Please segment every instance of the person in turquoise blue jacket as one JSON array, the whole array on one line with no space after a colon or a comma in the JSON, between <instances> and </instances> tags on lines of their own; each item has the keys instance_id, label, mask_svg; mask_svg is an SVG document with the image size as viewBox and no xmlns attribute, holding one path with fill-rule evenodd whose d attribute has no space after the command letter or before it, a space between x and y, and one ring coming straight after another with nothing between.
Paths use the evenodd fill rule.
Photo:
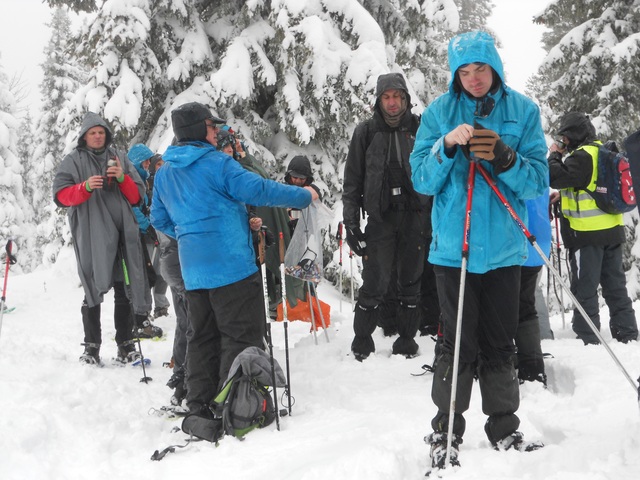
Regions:
<instances>
[{"instance_id":1,"label":"person in turquoise blue jacket","mask_svg":"<svg viewBox=\"0 0 640 480\"><path fill-rule=\"evenodd\" d=\"M517 349L517 363L518 377L521 383L525 381L538 381L546 385L547 381L541 345L541 325L539 321L539 316L548 315L546 303L537 302L539 286L540 273L545 262L537 251L532 245L528 243L528 257L521 269L519 309L519 318L515 341ZM549 188L540 197L526 201L528 220L528 229L545 256L549 258L551 246L551 226L549 216Z\"/></svg>"},{"instance_id":2,"label":"person in turquoise blue jacket","mask_svg":"<svg viewBox=\"0 0 640 480\"><path fill-rule=\"evenodd\" d=\"M438 410L431 423L434 433L425 438L431 445L431 462L434 469L445 466L448 425L453 420L451 464L458 464L458 448L465 430L464 413L469 407L474 374L478 376L484 413L488 416L485 432L494 448L526 450L540 445L525 442L518 428L519 386L514 364L521 266L527 258L527 240L487 181L476 174L470 218L469 252L464 290L457 392L453 419L449 416L458 304L461 282L463 233L466 214L468 177L471 162L477 162L486 169L521 220L527 222L525 200L540 197L548 186L547 150L538 107L534 102L506 85L503 66L492 37L486 32L473 31L461 34L451 40L448 47L448 57L451 75L448 91L433 101L424 111L411 157L412 179L416 192L434 196L432 215L433 233L429 259L434 266L444 331L442 348L437 358L432 389L432 398Z\"/></svg>"},{"instance_id":3,"label":"person in turquoise blue jacket","mask_svg":"<svg viewBox=\"0 0 640 480\"><path fill-rule=\"evenodd\" d=\"M306 208L317 195L313 189L284 185L248 171L232 158L216 149L219 128L225 121L213 115L207 106L192 101L171 111L172 124L177 144L169 147L163 155L164 165L156 174L151 212L152 225L160 232L177 239L179 256L186 293L192 332L187 344L187 407L192 414L213 418L209 405L221 385L226 379L233 360L245 348L251 346L262 348L265 329L265 309L262 280L256 264L246 205Z\"/></svg>"},{"instance_id":4,"label":"person in turquoise blue jacket","mask_svg":"<svg viewBox=\"0 0 640 480\"><path fill-rule=\"evenodd\" d=\"M160 268L157 236L149 218L150 204L152 193L152 188L149 183L150 175L150 166L154 153L144 144L139 143L133 145L128 152L129 157L147 187L147 191L140 206L133 208L140 229L141 239L147 250L147 261L152 264L155 273L154 280L152 287L152 293L154 304L154 309L153 314L154 318L158 318L162 316L167 316L170 303L166 295L168 285L160 273Z\"/></svg>"}]
</instances>

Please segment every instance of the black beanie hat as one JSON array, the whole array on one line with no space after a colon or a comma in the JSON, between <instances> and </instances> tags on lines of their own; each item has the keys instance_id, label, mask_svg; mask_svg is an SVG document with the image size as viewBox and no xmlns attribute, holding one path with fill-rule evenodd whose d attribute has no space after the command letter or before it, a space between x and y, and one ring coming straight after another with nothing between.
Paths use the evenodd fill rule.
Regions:
<instances>
[{"instance_id":1,"label":"black beanie hat","mask_svg":"<svg viewBox=\"0 0 640 480\"><path fill-rule=\"evenodd\" d=\"M291 177L306 178L305 185L310 185L314 180L309 158L303 155L298 155L293 157L288 166L285 175L285 181L290 184L291 182Z\"/></svg>"},{"instance_id":2,"label":"black beanie hat","mask_svg":"<svg viewBox=\"0 0 640 480\"><path fill-rule=\"evenodd\" d=\"M182 142L192 140L197 140L202 141L206 139L207 133L207 128L205 122L208 119L212 120L214 124L225 124L225 120L219 118L213 115L207 106L197 102L191 102L178 107L171 112L173 130L178 142Z\"/></svg>"}]
</instances>

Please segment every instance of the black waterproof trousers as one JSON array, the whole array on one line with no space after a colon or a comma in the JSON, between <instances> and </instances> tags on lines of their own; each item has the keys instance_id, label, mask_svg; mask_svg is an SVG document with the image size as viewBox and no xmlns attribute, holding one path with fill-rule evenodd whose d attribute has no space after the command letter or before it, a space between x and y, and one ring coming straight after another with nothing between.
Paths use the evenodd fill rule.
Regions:
<instances>
[{"instance_id":1,"label":"black waterproof trousers","mask_svg":"<svg viewBox=\"0 0 640 480\"><path fill-rule=\"evenodd\" d=\"M132 331L133 327L130 302L126 295L124 282L115 282L113 287L114 291L114 326L116 331L115 336L116 343L120 345L132 339L133 335ZM84 342L99 345L102 343L101 327L101 303L92 307L87 307L86 298L83 302L81 309L84 332Z\"/></svg>"},{"instance_id":2,"label":"black waterproof trousers","mask_svg":"<svg viewBox=\"0 0 640 480\"><path fill-rule=\"evenodd\" d=\"M372 353L375 349L372 334L380 321L380 306L384 301L394 270L394 259L397 285L396 294L399 306L397 313L397 329L399 336L394 343L393 354L413 355L417 354L418 346L414 339L420 324L420 312L418 305L420 294L421 278L425 261L425 253L427 249L428 217L421 212L405 210L393 210L384 214L382 222L369 219L365 231L367 246L363 260L363 284L358 293L358 307L354 316L354 330L355 336L351 347L353 352L365 355Z\"/></svg>"},{"instance_id":3,"label":"black waterproof trousers","mask_svg":"<svg viewBox=\"0 0 640 480\"><path fill-rule=\"evenodd\" d=\"M626 288L626 280L622 265L622 244L604 246L585 246L578 249L569 249L569 256L572 275L571 280L571 291L589 316L595 326L600 330L600 322L598 298L598 285L602 286L602 295L609 309L610 323L610 328L613 339L623 342L638 339L638 328L634 310ZM572 322L574 331L585 344L592 344L599 343L598 339L577 309L575 309Z\"/></svg>"},{"instance_id":4,"label":"black waterproof trousers","mask_svg":"<svg viewBox=\"0 0 640 480\"><path fill-rule=\"evenodd\" d=\"M514 340L518 323L518 305L520 281L520 266L513 266L496 269L482 274L467 273L465 285L456 403L453 431L458 436L464 435L465 421L462 414L469 408L474 373L477 373L482 399L482 410L489 417L485 425L485 431L490 441L494 443L516 431L519 425L519 419L515 414L519 406L519 386L513 362L515 351ZM432 387L432 399L439 410L432 420L432 428L437 432L447 432L449 419L453 361L461 268L435 266L435 271L444 331L442 350L436 361Z\"/></svg>"},{"instance_id":5,"label":"black waterproof trousers","mask_svg":"<svg viewBox=\"0 0 640 480\"><path fill-rule=\"evenodd\" d=\"M263 340L265 329L265 312L261 274L257 272L247 278L229 285L213 289L187 290L187 303L192 332L188 338L187 353L187 405L192 412L198 412L207 407L225 381L232 363L236 356L248 346L264 347Z\"/></svg>"},{"instance_id":6,"label":"black waterproof trousers","mask_svg":"<svg viewBox=\"0 0 640 480\"><path fill-rule=\"evenodd\" d=\"M546 384L545 370L540 341L540 327L536 305L536 289L541 266L531 267L522 266L521 271L521 278L519 308L519 321L515 341L517 349L517 358L518 378L527 381L540 381Z\"/></svg>"}]
</instances>

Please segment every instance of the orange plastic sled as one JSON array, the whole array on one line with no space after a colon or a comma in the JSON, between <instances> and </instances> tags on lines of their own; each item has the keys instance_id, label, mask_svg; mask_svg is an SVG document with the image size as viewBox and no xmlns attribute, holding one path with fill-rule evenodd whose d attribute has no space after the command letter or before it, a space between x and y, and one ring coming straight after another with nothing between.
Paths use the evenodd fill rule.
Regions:
<instances>
[{"instance_id":1,"label":"orange plastic sled","mask_svg":"<svg viewBox=\"0 0 640 480\"><path fill-rule=\"evenodd\" d=\"M297 300L299 301L295 307L291 307L289 302L287 300L287 316L288 320L299 320L311 323L312 319L310 307L308 301ZM317 300L314 296L313 301L313 313L315 321L315 326L317 330L323 327L322 322L318 308ZM330 305L320 300L320 303L326 327L330 326ZM283 321L282 302L277 307L277 321Z\"/></svg>"}]
</instances>

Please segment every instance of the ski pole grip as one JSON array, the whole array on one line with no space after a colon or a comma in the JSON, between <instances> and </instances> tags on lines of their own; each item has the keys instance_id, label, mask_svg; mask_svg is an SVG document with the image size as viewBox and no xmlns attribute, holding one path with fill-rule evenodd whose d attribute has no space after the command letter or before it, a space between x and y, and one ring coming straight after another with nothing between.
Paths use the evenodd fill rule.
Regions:
<instances>
[{"instance_id":1,"label":"ski pole grip","mask_svg":"<svg viewBox=\"0 0 640 480\"><path fill-rule=\"evenodd\" d=\"M12 265L14 265L17 261L16 257L11 253L12 251L12 241L10 238L7 242L5 249L6 251L6 260L7 264Z\"/></svg>"},{"instance_id":2,"label":"ski pole grip","mask_svg":"<svg viewBox=\"0 0 640 480\"><path fill-rule=\"evenodd\" d=\"M285 249L283 232L279 232L279 250L280 262L284 264Z\"/></svg>"},{"instance_id":3,"label":"ski pole grip","mask_svg":"<svg viewBox=\"0 0 640 480\"><path fill-rule=\"evenodd\" d=\"M264 226L260 228L259 235L258 250L259 262L260 264L264 264L265 260L265 256L266 232L266 227Z\"/></svg>"}]
</instances>

